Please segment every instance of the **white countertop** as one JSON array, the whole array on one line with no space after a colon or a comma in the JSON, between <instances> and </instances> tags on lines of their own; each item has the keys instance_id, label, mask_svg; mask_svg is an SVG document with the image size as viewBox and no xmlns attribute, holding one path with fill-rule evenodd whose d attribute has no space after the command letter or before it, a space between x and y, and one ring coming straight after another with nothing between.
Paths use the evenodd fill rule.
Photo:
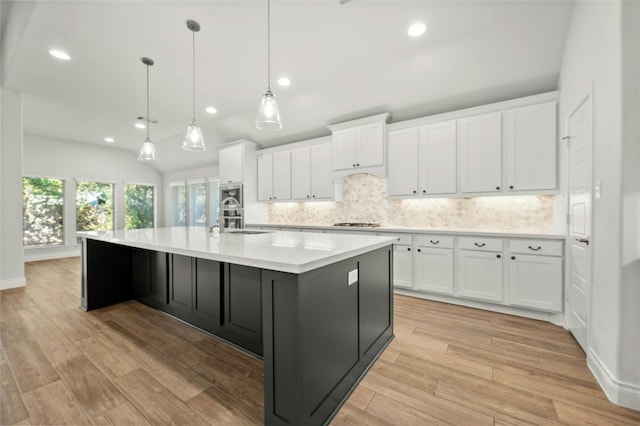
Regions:
<instances>
[{"instance_id":1,"label":"white countertop","mask_svg":"<svg viewBox=\"0 0 640 426\"><path fill-rule=\"evenodd\" d=\"M502 238L527 238L550 239L565 240L565 234L543 232L535 230L517 229L506 230L502 229L472 228L452 228L418 227L390 226L383 225L379 227L350 227L326 225L293 225L271 224L247 224L246 227L251 228L260 228L301 229L335 231L351 231L367 233L405 233L418 234L422 233L429 234L456 235L467 235Z\"/></svg>"},{"instance_id":2,"label":"white countertop","mask_svg":"<svg viewBox=\"0 0 640 426\"><path fill-rule=\"evenodd\" d=\"M299 274L371 251L392 244L395 239L391 237L366 235L355 235L277 231L260 234L235 234L231 232L220 233L220 237L212 237L205 227L170 227L164 228L127 230L78 232L81 237L134 247L183 255L290 273Z\"/></svg>"}]
</instances>

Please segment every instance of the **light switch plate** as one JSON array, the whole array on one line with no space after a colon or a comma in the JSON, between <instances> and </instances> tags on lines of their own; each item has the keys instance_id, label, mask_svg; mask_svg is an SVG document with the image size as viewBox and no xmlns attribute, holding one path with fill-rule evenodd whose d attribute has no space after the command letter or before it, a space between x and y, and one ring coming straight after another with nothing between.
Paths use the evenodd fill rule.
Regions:
<instances>
[{"instance_id":1,"label":"light switch plate","mask_svg":"<svg viewBox=\"0 0 640 426\"><path fill-rule=\"evenodd\" d=\"M358 280L358 269L353 269L355 270L349 271L348 276L348 284L349 286L357 282Z\"/></svg>"}]
</instances>

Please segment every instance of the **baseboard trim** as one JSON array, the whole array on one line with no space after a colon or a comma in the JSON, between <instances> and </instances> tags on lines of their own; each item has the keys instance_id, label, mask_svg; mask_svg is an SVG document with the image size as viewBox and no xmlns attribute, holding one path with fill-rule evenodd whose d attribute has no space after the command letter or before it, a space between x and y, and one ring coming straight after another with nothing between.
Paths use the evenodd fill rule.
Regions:
<instances>
[{"instance_id":1,"label":"baseboard trim","mask_svg":"<svg viewBox=\"0 0 640 426\"><path fill-rule=\"evenodd\" d=\"M71 257L77 257L81 255L81 245L74 245L72 246L49 247L24 249L24 258L25 262L47 260Z\"/></svg>"},{"instance_id":2,"label":"baseboard trim","mask_svg":"<svg viewBox=\"0 0 640 426\"><path fill-rule=\"evenodd\" d=\"M24 276L22 277L15 278L9 279L5 279L0 281L0 290L3 290L15 288L22 287L26 286L26 277Z\"/></svg>"},{"instance_id":3,"label":"baseboard trim","mask_svg":"<svg viewBox=\"0 0 640 426\"><path fill-rule=\"evenodd\" d=\"M640 410L640 386L618 380L611 374L604 364L593 350L589 349L587 357L587 364L610 401L618 405L636 410Z\"/></svg>"}]
</instances>

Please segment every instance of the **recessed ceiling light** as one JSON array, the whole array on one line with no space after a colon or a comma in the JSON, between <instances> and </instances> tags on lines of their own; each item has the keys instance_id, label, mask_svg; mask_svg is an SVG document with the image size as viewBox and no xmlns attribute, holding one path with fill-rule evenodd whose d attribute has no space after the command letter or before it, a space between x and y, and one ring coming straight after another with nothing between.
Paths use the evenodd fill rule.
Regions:
<instances>
[{"instance_id":1,"label":"recessed ceiling light","mask_svg":"<svg viewBox=\"0 0 640 426\"><path fill-rule=\"evenodd\" d=\"M411 25L408 30L408 35L412 37L417 37L423 34L426 30L426 26L424 23L420 22L416 22Z\"/></svg>"},{"instance_id":2,"label":"recessed ceiling light","mask_svg":"<svg viewBox=\"0 0 640 426\"><path fill-rule=\"evenodd\" d=\"M139 129L144 129L146 128L145 124L139 122L135 124L135 127Z\"/></svg>"},{"instance_id":3,"label":"recessed ceiling light","mask_svg":"<svg viewBox=\"0 0 640 426\"><path fill-rule=\"evenodd\" d=\"M111 137L106 137L104 138L105 142L112 143L116 140L115 139Z\"/></svg>"},{"instance_id":4,"label":"recessed ceiling light","mask_svg":"<svg viewBox=\"0 0 640 426\"><path fill-rule=\"evenodd\" d=\"M286 77L282 76L284 77L280 77L277 82L278 82L279 85L285 87L290 85L291 83L290 79Z\"/></svg>"},{"instance_id":5,"label":"recessed ceiling light","mask_svg":"<svg viewBox=\"0 0 640 426\"><path fill-rule=\"evenodd\" d=\"M208 106L205 110L206 112L210 114L214 114L217 113L217 109L213 106Z\"/></svg>"},{"instance_id":6,"label":"recessed ceiling light","mask_svg":"<svg viewBox=\"0 0 640 426\"><path fill-rule=\"evenodd\" d=\"M50 49L49 52L50 55L58 59L64 60L66 61L71 59L70 55L64 51L57 49Z\"/></svg>"}]
</instances>

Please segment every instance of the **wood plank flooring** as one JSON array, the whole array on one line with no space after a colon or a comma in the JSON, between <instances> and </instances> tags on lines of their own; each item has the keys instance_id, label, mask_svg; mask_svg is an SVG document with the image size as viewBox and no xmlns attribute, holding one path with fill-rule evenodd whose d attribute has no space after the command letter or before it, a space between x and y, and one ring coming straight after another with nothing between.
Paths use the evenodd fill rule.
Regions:
<instances>
[{"instance_id":1,"label":"wood plank flooring","mask_svg":"<svg viewBox=\"0 0 640 426\"><path fill-rule=\"evenodd\" d=\"M190 425L250 425L263 423L263 362L142 304L130 302L87 313L79 310L80 258L72 258L28 263L26 268L28 287L0 292L0 424L113 425L150 425L167 424ZM396 295L395 300L395 338L334 419L331 425L588 425L640 425L640 412L610 404L585 365L585 356L568 332L549 323Z\"/></svg>"}]
</instances>

